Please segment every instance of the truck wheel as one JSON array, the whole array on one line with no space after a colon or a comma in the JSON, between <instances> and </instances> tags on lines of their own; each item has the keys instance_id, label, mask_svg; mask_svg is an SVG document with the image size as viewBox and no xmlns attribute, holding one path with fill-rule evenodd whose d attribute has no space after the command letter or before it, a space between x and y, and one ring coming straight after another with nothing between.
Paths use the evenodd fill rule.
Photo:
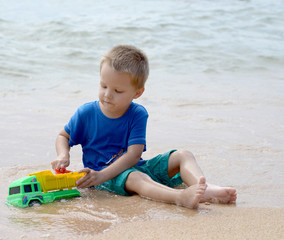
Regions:
<instances>
[{"instance_id":1,"label":"truck wheel","mask_svg":"<svg viewBox=\"0 0 284 240\"><path fill-rule=\"evenodd\" d=\"M30 207L34 206L35 205L39 205L42 203L38 200L31 200L28 205Z\"/></svg>"}]
</instances>

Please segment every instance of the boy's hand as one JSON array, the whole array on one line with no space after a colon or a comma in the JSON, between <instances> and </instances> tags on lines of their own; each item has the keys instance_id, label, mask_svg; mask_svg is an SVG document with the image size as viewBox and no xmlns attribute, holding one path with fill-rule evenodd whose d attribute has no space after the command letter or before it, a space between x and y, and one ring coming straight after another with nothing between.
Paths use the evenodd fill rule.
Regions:
<instances>
[{"instance_id":1,"label":"boy's hand","mask_svg":"<svg viewBox=\"0 0 284 240\"><path fill-rule=\"evenodd\" d=\"M63 159L57 159L52 161L51 164L53 169L58 169L58 170L62 169L66 169L69 165L70 163L69 159L65 159L67 158Z\"/></svg>"},{"instance_id":2,"label":"boy's hand","mask_svg":"<svg viewBox=\"0 0 284 240\"><path fill-rule=\"evenodd\" d=\"M102 176L101 172L100 171L96 171L88 168L85 168L77 172L80 173L85 172L86 174L85 176L81 178L76 182L77 186L77 188L87 188L96 185L98 185L104 182Z\"/></svg>"}]
</instances>

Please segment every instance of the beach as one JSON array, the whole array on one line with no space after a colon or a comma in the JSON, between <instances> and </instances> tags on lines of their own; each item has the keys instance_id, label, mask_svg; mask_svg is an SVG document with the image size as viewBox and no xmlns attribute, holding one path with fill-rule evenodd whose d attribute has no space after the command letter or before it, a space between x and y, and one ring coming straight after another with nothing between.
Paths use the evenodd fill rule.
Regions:
<instances>
[{"instance_id":1,"label":"beach","mask_svg":"<svg viewBox=\"0 0 284 240\"><path fill-rule=\"evenodd\" d=\"M99 236L100 239L111 239L117 236L123 236L122 239L199 239L226 239L231 240L236 239L283 239L284 235L283 230L283 209L255 208L239 208L237 209L225 207L214 206L205 208L208 211L213 213L202 214L182 220L172 220L172 219L147 222L128 223L122 224L115 229ZM282 225L278 223L282 221Z\"/></svg>"},{"instance_id":2,"label":"beach","mask_svg":"<svg viewBox=\"0 0 284 240\"><path fill-rule=\"evenodd\" d=\"M269 3L263 0L241 1L158 1L132 2L128 0L118 1L83 1L45 1L42 6L36 0L14 1L0 1L0 119L0 164L0 239L204 239L284 239L284 148L284 82L283 25L284 17L282 0ZM15 180L33 172L51 170L51 162L56 156L54 139L80 105L98 99L99 65L102 55L116 44L131 44L143 49L148 56L150 64L150 75L143 95L136 102L145 106L149 114L147 129L147 151L142 154L145 160L172 149L186 149L194 154L209 183L237 188L238 197L237 203L228 205L203 203L195 210L148 200L137 196L125 197L102 191L86 189L80 190L83 197L22 209L6 205L9 185ZM71 161L70 170L77 171L83 168L80 145L71 149Z\"/></svg>"},{"instance_id":3,"label":"beach","mask_svg":"<svg viewBox=\"0 0 284 240\"><path fill-rule=\"evenodd\" d=\"M162 203L158 203L143 199L137 196L130 197L118 208L120 197L118 197L114 200L104 199L107 203L115 208L112 212L117 211L121 219L114 224L113 215L109 214L94 214L96 207L90 204L86 205L89 210L80 209L77 213L70 211L71 205L62 210L62 203L55 206L55 209L47 211L38 207L33 213L37 212L39 215L39 219L29 219L29 217L20 214L20 219L15 216L9 220L20 227L11 231L9 227L1 225L2 239L19 239L118 239L207 239L226 239L230 240L241 239L283 239L284 234L283 227L283 219L284 215L283 208L259 207L243 207L212 204L200 204L199 209L195 210L187 209ZM64 225L58 218L58 217L65 220ZM23 226L27 227L25 231L20 231ZM25 220L30 220L29 224L23 222ZM100 200L103 200L102 196L99 196ZM63 214L67 216L62 217Z\"/></svg>"}]
</instances>

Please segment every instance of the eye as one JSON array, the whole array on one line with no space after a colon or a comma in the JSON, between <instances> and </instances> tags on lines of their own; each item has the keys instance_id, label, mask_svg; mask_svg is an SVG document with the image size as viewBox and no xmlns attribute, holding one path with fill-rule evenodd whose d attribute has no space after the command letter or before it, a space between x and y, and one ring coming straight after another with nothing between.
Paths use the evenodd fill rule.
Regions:
<instances>
[{"instance_id":1,"label":"eye","mask_svg":"<svg viewBox=\"0 0 284 240\"><path fill-rule=\"evenodd\" d=\"M122 93L124 92L116 89L115 92L118 93Z\"/></svg>"}]
</instances>

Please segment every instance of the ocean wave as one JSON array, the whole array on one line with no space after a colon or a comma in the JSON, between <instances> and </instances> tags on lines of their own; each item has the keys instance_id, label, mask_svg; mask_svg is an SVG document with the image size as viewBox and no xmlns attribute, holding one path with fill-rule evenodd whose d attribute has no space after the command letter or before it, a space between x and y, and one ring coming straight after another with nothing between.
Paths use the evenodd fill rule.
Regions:
<instances>
[{"instance_id":1,"label":"ocean wave","mask_svg":"<svg viewBox=\"0 0 284 240\"><path fill-rule=\"evenodd\" d=\"M128 10L111 1L107 4L100 3L94 4L88 1L83 4L86 8L73 2L75 8L85 9L81 14L75 14L70 6L64 10L62 3L55 3L62 11L57 14L50 8L37 12L32 11L33 7L38 8L37 2L29 1L30 11L24 12L21 18L16 18L17 12L25 8L24 4L14 7L14 14L12 5L3 5L7 10L0 20L0 42L3 47L0 51L0 62L3 68L0 74L6 78L27 78L31 75L36 78L40 78L53 72L55 79L62 77L67 68L76 70L94 67L98 67L101 56L112 46L118 44L133 44L141 48L148 54L152 71L160 71L168 73L177 72L184 75L188 71L207 74L227 72L261 71L266 72L280 70L284 60L284 54L278 49L282 49L283 30L282 32L283 11L276 2L269 4L264 1L257 2L249 1L235 1L229 4L224 1L218 1L218 4L208 1L185 1L174 4L170 1L162 2L159 9L153 2L140 3L136 6L130 5Z\"/></svg>"}]
</instances>

